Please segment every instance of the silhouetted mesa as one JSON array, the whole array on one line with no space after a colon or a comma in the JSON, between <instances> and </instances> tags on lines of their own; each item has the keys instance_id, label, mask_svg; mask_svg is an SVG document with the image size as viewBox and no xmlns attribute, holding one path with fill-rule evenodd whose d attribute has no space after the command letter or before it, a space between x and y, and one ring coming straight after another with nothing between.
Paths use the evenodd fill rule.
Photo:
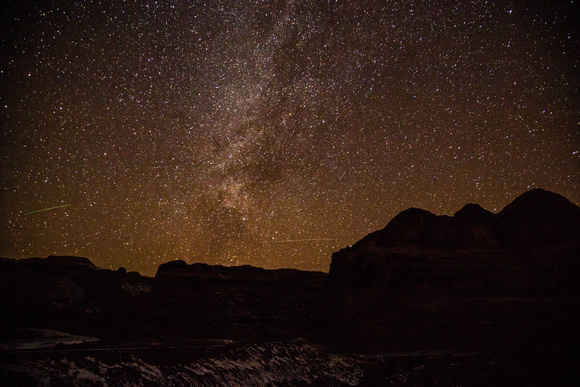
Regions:
<instances>
[{"instance_id":1,"label":"silhouetted mesa","mask_svg":"<svg viewBox=\"0 0 580 387\"><path fill-rule=\"evenodd\" d=\"M448 248L527 247L556 245L580 239L580 208L561 195L540 189L536 189L523 194L508 205L498 214L494 214L475 204L467 204L452 217L435 215L428 211L414 208L403 211L392 219L385 228L372 233L345 250L351 252L371 251L379 248L405 246Z\"/></svg>"},{"instance_id":2,"label":"silhouetted mesa","mask_svg":"<svg viewBox=\"0 0 580 387\"><path fill-rule=\"evenodd\" d=\"M399 213L383 229L373 232L351 246L333 254L330 272L330 279L335 288L347 294L351 289L371 288L380 289L384 292L404 283L418 287L422 281L434 288L438 283L443 286L474 287L469 281L474 281L483 287L479 290L492 288L496 285L503 289L507 286L500 281L507 281L513 285L537 268L512 260L526 257L542 261L538 265L550 265L578 254L580 241L580 208L561 195L540 189L534 189L521 195L496 215L475 204L468 204L452 216L437 216L428 211L412 208ZM540 285L530 280L525 286L531 287ZM506 266L498 269L498 265Z\"/></svg>"}]
</instances>

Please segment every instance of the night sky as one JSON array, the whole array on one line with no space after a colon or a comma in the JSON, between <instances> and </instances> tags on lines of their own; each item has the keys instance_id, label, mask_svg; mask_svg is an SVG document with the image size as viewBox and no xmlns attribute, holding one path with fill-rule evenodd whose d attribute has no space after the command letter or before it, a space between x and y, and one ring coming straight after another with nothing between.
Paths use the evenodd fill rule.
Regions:
<instances>
[{"instance_id":1,"label":"night sky","mask_svg":"<svg viewBox=\"0 0 580 387\"><path fill-rule=\"evenodd\" d=\"M578 76L578 24L574 1L548 1L244 1L2 1L0 80L1 138L0 257L20 258L55 254L86 256L101 268L125 268L153 276L158 265L173 259L214 264L328 270L332 253L383 227L399 212L413 206L449 216L471 201L495 213L524 191L538 187L555 191L580 204L580 144Z\"/></svg>"}]
</instances>

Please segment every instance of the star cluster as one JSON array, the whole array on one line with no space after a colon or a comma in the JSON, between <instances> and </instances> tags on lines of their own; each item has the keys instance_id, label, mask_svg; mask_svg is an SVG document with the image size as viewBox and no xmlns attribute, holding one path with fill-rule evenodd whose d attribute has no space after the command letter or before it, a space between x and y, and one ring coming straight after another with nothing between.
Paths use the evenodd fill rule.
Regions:
<instances>
[{"instance_id":1,"label":"star cluster","mask_svg":"<svg viewBox=\"0 0 580 387\"><path fill-rule=\"evenodd\" d=\"M536 186L552 190L580 203L580 141L578 107L578 34L573 1L538 2L462 1L303 1L295 0L216 1L143 1L5 2L3 6L0 112L1 138L0 256L19 258L63 254L86 256L102 268L126 267L152 276L158 264L174 259L215 264L328 270L331 253L384 226L397 213L409 207L420 207L438 214L452 214L470 201L496 212L521 193Z\"/></svg>"}]
</instances>

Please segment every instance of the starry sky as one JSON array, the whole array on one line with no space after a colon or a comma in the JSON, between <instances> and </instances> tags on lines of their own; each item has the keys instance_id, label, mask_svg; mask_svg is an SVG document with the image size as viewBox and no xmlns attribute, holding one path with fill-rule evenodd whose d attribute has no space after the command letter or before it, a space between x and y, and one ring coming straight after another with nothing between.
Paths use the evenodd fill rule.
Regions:
<instances>
[{"instance_id":1,"label":"starry sky","mask_svg":"<svg viewBox=\"0 0 580 387\"><path fill-rule=\"evenodd\" d=\"M399 212L413 206L449 216L471 201L495 213L524 191L538 187L555 191L580 204L580 145L578 77L578 24L574 1L302 1L298 0L130 1L17 1L2 1L0 80L0 257L20 258L55 254L86 256L101 268L125 268L153 276L158 265L169 260L327 271L332 253L383 227Z\"/></svg>"}]
</instances>

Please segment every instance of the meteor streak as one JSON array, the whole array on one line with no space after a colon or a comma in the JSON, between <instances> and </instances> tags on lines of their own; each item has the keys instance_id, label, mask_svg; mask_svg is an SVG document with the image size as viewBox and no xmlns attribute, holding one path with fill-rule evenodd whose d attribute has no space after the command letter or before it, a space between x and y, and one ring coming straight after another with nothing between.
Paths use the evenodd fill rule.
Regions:
<instances>
[{"instance_id":1,"label":"meteor streak","mask_svg":"<svg viewBox=\"0 0 580 387\"><path fill-rule=\"evenodd\" d=\"M66 205L61 205L47 208L39 210L32 211L24 214L22 215L27 215L40 212L46 211L59 208L70 206L72 204L64 204Z\"/></svg>"}]
</instances>

